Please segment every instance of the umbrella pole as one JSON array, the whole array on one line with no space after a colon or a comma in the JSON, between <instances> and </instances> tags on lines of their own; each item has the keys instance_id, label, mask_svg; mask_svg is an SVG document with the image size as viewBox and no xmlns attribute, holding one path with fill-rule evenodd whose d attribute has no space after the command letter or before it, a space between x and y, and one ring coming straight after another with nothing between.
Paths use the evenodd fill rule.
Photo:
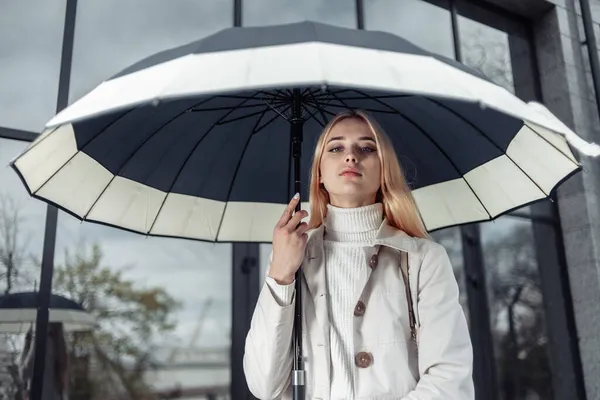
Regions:
<instances>
[{"instance_id":1,"label":"umbrella pole","mask_svg":"<svg viewBox=\"0 0 600 400\"><path fill-rule=\"evenodd\" d=\"M293 337L294 360L293 365L292 379L293 397L294 400L305 400L305 375L302 351L302 293L301 289L302 269L302 264L295 275L295 307ZM291 133L292 151L294 166L294 187L296 193L301 193L301 146L303 134L303 127L301 94L299 89L293 89L291 125ZM296 207L296 212L301 211L301 201L299 201Z\"/></svg>"}]
</instances>

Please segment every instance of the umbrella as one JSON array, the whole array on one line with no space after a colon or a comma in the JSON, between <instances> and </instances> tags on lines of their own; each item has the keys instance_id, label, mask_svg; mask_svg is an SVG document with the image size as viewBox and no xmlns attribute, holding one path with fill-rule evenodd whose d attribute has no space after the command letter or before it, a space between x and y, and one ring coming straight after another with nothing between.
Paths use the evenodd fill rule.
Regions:
<instances>
[{"instance_id":1,"label":"umbrella","mask_svg":"<svg viewBox=\"0 0 600 400\"><path fill-rule=\"evenodd\" d=\"M38 302L38 292L20 292L0 296L0 332L9 333L21 333L27 330L36 321ZM65 331L84 331L93 329L96 323L94 317L85 310L79 303L67 298L56 294L52 294L50 299L49 314L49 322L61 322Z\"/></svg>"},{"instance_id":2,"label":"umbrella","mask_svg":"<svg viewBox=\"0 0 600 400\"><path fill-rule=\"evenodd\" d=\"M428 230L493 219L513 209L549 197L560 183L581 169L568 144L590 154L599 154L598 147L584 142L540 104L524 102L475 71L457 62L429 52L389 33L347 29L311 22L275 26L226 29L204 39L150 56L113 76L54 117L39 138L11 163L30 194L82 219L148 235L225 242L269 242L278 216L295 191L306 199L309 161L319 133L332 115L351 108L370 112L389 134L409 178L417 204ZM294 347L294 377L302 374L300 322L301 280L297 278ZM302 378L292 382L298 398L303 396Z\"/></svg>"}]
</instances>

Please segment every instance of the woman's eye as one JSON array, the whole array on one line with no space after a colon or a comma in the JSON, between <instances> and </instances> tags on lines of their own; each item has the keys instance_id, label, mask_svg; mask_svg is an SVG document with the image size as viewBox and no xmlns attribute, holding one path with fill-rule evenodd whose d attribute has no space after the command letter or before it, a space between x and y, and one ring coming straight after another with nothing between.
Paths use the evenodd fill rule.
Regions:
<instances>
[{"instance_id":1,"label":"woman's eye","mask_svg":"<svg viewBox=\"0 0 600 400\"><path fill-rule=\"evenodd\" d=\"M334 147L330 149L329 148L329 152L338 152L343 150L343 147L339 146L335 147Z\"/></svg>"},{"instance_id":2,"label":"woman's eye","mask_svg":"<svg viewBox=\"0 0 600 400\"><path fill-rule=\"evenodd\" d=\"M375 152L376 150L376 149L366 146L368 147L361 147L361 151L364 152Z\"/></svg>"}]
</instances>

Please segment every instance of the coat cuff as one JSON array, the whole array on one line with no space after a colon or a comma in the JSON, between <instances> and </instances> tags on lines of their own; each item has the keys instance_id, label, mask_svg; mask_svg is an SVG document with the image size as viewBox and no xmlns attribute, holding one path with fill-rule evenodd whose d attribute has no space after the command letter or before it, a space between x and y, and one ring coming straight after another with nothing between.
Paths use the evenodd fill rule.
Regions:
<instances>
[{"instance_id":1,"label":"coat cuff","mask_svg":"<svg viewBox=\"0 0 600 400\"><path fill-rule=\"evenodd\" d=\"M281 306L287 306L292 303L295 286L295 281L288 285L281 285L276 282L271 276L267 276L266 281L273 296L277 302Z\"/></svg>"}]
</instances>

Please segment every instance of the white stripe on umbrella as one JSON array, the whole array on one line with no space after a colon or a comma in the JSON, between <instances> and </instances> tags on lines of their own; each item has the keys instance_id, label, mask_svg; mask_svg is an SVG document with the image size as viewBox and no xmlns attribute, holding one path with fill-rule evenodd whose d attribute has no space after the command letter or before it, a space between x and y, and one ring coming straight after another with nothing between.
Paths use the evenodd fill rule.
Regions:
<instances>
[{"instance_id":1,"label":"white stripe on umbrella","mask_svg":"<svg viewBox=\"0 0 600 400\"><path fill-rule=\"evenodd\" d=\"M28 184L31 193L67 208L79 218L121 227L135 232L160 236L181 237L211 241L270 242L272 235L272 229L285 207L281 204L242 202L223 202L174 193L167 193L120 176L116 177L96 161L76 148L72 125L65 125L46 138L43 146L32 147L26 155L18 159L16 165ZM417 189L413 192L427 229L433 230L453 225L489 220L505 212L546 197L553 188L579 166L564 138L541 127L530 124L524 126L509 144L506 153L470 171L460 178Z\"/></svg>"},{"instance_id":2,"label":"white stripe on umbrella","mask_svg":"<svg viewBox=\"0 0 600 400\"><path fill-rule=\"evenodd\" d=\"M247 90L286 87L330 85L336 87L384 90L390 93L416 94L426 96L434 96L478 103L485 107L490 107L519 119L532 122L564 135L570 132L568 128L533 110L525 103L500 86L458 69L432 57L318 42L305 43L186 55L142 70L106 81L53 118L46 126L52 127L100 114L158 100Z\"/></svg>"}]
</instances>

